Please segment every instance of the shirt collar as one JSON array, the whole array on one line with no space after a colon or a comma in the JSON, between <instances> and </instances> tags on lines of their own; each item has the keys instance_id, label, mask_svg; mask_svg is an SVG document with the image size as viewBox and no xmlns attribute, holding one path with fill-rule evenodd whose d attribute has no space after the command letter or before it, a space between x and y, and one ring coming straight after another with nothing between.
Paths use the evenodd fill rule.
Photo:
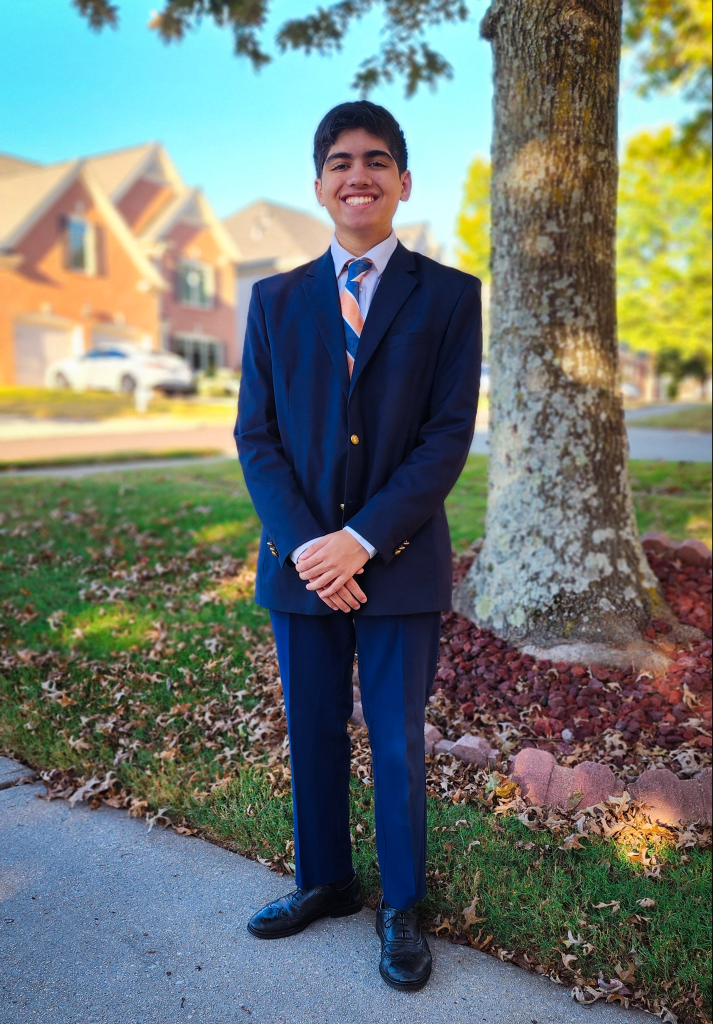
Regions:
<instances>
[{"instance_id":1,"label":"shirt collar","mask_svg":"<svg viewBox=\"0 0 713 1024\"><path fill-rule=\"evenodd\" d=\"M387 264L398 244L398 240L393 230L390 235L367 252L362 255L372 260L379 277L383 274ZM356 258L338 243L335 233L331 242L331 252L334 263L336 276L339 277L344 269L345 263Z\"/></svg>"}]
</instances>

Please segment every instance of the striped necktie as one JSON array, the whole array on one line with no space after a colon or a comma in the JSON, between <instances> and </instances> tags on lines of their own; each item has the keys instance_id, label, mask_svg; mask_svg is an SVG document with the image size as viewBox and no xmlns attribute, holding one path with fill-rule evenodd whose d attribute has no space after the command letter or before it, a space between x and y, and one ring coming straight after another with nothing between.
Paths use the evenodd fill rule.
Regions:
<instances>
[{"instance_id":1,"label":"striped necktie","mask_svg":"<svg viewBox=\"0 0 713 1024\"><path fill-rule=\"evenodd\" d=\"M368 258L353 259L347 263L347 282L341 295L340 302L346 338L347 360L350 379L352 375L359 339L364 325L364 321L359 306L359 292L360 284L366 274L374 267L374 263Z\"/></svg>"}]
</instances>

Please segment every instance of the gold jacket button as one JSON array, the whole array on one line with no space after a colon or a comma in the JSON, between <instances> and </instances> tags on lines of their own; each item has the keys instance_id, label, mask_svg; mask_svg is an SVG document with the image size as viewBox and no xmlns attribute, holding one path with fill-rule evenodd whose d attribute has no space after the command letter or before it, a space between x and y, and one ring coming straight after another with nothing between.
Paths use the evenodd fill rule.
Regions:
<instances>
[{"instance_id":1,"label":"gold jacket button","mask_svg":"<svg viewBox=\"0 0 713 1024\"><path fill-rule=\"evenodd\" d=\"M345 506L343 503L339 506L341 510L344 510Z\"/></svg>"},{"instance_id":2,"label":"gold jacket button","mask_svg":"<svg viewBox=\"0 0 713 1024\"><path fill-rule=\"evenodd\" d=\"M360 443L360 439L357 434L352 434L350 438L351 443L354 445L358 445Z\"/></svg>"}]
</instances>

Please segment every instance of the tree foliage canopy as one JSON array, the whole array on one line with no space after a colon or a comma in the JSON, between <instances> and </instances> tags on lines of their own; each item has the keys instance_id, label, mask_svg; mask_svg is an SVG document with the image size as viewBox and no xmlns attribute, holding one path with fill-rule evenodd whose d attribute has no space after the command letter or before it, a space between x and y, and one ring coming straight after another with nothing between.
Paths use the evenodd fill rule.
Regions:
<instances>
[{"instance_id":1,"label":"tree foliage canopy","mask_svg":"<svg viewBox=\"0 0 713 1024\"><path fill-rule=\"evenodd\" d=\"M425 38L426 29L445 23L462 22L469 18L469 7L463 0L339 0L326 6L319 6L309 16L287 20L278 31L275 42L279 51L300 50L328 55L340 50L351 25L377 8L382 8L384 16L384 41L378 52L364 60L357 70L353 84L363 95L384 82L391 82L398 77L404 80L407 96L413 95L422 83L433 87L441 77L452 77L452 68L444 56L432 49ZM163 8L148 24L166 42L177 41L206 18L232 30L237 54L248 58L256 70L273 59L264 47L262 37L269 11L270 0L164 0ZM94 30L118 25L119 7L112 0L72 0Z\"/></svg>"},{"instance_id":2,"label":"tree foliage canopy","mask_svg":"<svg viewBox=\"0 0 713 1024\"><path fill-rule=\"evenodd\" d=\"M712 235L711 162L706 152L698 151L683 154L674 144L674 129L668 127L654 133L643 132L630 140L622 163L619 190L618 250L618 309L620 338L636 350L660 351L672 348L687 356L710 352L711 326L711 241Z\"/></svg>"},{"instance_id":3,"label":"tree foliage canopy","mask_svg":"<svg viewBox=\"0 0 713 1024\"><path fill-rule=\"evenodd\" d=\"M378 51L361 62L351 83L363 96L379 85L403 79L407 96L412 96L423 83L434 89L440 79L452 77L453 69L444 55L431 48L425 35L428 29L443 24L470 21L481 3L463 0L337 0L304 17L287 20L278 31L275 40L279 53L292 50L328 55L340 50L352 24L380 7L384 17L384 41ZM636 54L641 94L678 88L694 106L694 114L683 124L682 140L686 146L699 145L711 149L711 0L625 0L624 36ZM164 0L163 7L148 24L166 43L179 41L205 18L232 30L236 54L247 58L257 71L273 59L264 46L263 36L271 0ZM71 0L95 31L119 25L119 5L111 0Z\"/></svg>"},{"instance_id":4,"label":"tree foliage canopy","mask_svg":"<svg viewBox=\"0 0 713 1024\"><path fill-rule=\"evenodd\" d=\"M457 254L459 265L462 269L479 277L485 282L490 281L490 191L491 171L489 159L477 155L469 167L464 186L464 196L456 224L456 233L458 240Z\"/></svg>"},{"instance_id":5,"label":"tree foliage canopy","mask_svg":"<svg viewBox=\"0 0 713 1024\"><path fill-rule=\"evenodd\" d=\"M409 97L423 84L434 87L440 78L452 76L452 68L445 56L432 49L425 37L427 30L445 23L460 23L472 20L486 9L483 2L461 0L337 0L304 17L287 20L278 31L275 42L279 51L295 50L326 55L339 51L352 24L378 8L384 16L384 41L377 53L366 58L356 71L353 85L364 95L380 84L402 78ZM642 93L680 86L696 105L696 112L686 127L689 136L710 138L711 60L711 0L625 0L625 38L636 48ZM272 60L264 45L263 36L271 0L164 0L163 7L148 24L166 42L178 41L205 18L233 31L236 53L249 59L256 70ZM71 0L94 30L118 25L119 5L112 0Z\"/></svg>"},{"instance_id":6,"label":"tree foliage canopy","mask_svg":"<svg viewBox=\"0 0 713 1024\"><path fill-rule=\"evenodd\" d=\"M683 125L683 142L703 142L709 149L711 144L712 7L711 0L627 0L627 17L625 23L625 38L635 48L639 78L639 92L645 96L657 91L679 89L694 106L693 116Z\"/></svg>"}]
</instances>

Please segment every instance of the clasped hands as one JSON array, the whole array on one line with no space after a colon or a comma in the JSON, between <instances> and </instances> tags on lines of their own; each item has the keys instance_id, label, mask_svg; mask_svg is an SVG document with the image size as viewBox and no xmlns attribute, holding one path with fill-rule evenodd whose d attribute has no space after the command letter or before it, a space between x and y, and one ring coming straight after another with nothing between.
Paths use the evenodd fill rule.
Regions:
<instances>
[{"instance_id":1,"label":"clasped hands","mask_svg":"<svg viewBox=\"0 0 713 1024\"><path fill-rule=\"evenodd\" d=\"M369 560L369 554L350 532L342 530L324 536L311 545L300 556L295 566L302 580L307 581L307 590L316 591L321 600L332 609L347 612L358 609L368 599L353 577L362 573L364 564Z\"/></svg>"}]
</instances>

